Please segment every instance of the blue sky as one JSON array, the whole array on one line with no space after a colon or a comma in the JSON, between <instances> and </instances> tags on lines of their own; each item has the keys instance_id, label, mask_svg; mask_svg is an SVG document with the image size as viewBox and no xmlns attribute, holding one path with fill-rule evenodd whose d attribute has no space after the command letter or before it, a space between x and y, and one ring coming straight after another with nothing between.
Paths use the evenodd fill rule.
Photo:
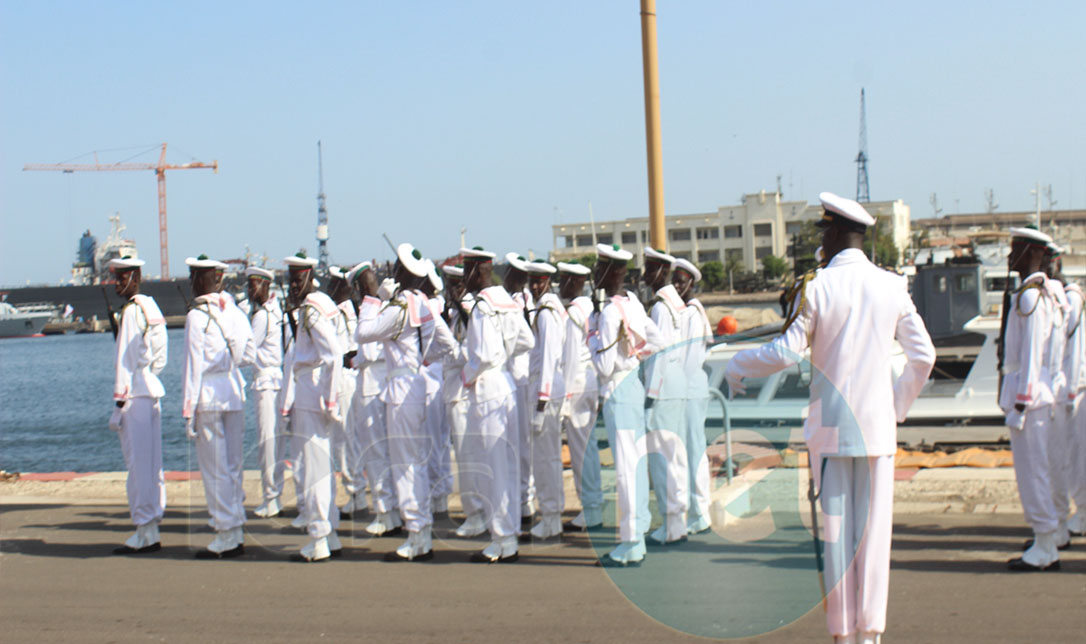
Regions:
<instances>
[{"instance_id":1,"label":"blue sky","mask_svg":"<svg viewBox=\"0 0 1086 644\"><path fill-rule=\"evenodd\" d=\"M547 252L552 223L585 219L591 200L597 221L648 215L638 0L294 3L278 2L2 2L0 18L0 285L64 280L83 229L105 237L108 216L118 210L148 263L157 271L157 203L154 173L23 173L24 163L65 161L94 150L134 147L100 156L118 162L144 147L168 141L170 162L219 160L221 171L175 171L167 175L171 273L182 274L185 255L241 256L245 248L278 259L303 247L316 253L316 140L322 140L332 260L342 263L390 255L381 232L439 258L456 251L462 226L469 242L498 251ZM983 211L985 189L993 188L1001 211L1033 209L1033 183L1051 184L1058 208L1086 207L1086 125L1083 117L1086 4L1077 2L745 3L702 0L658 1L665 202L669 215L710 211L782 181L785 198L813 201L822 189L854 196L860 87L866 88L871 198L906 200L916 217L930 216L929 194L936 192L945 213ZM132 160L155 161L156 151Z\"/></svg>"}]
</instances>

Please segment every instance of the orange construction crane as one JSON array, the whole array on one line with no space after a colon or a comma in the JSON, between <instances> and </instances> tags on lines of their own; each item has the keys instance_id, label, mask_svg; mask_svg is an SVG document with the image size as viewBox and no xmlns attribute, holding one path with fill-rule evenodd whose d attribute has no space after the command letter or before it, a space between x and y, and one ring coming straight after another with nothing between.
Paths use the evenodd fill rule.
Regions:
<instances>
[{"instance_id":1,"label":"orange construction crane","mask_svg":"<svg viewBox=\"0 0 1086 644\"><path fill-rule=\"evenodd\" d=\"M165 160L167 144L163 143L161 147L161 153L158 163L99 163L95 152L95 162L90 164L72 164L68 163L50 164L25 164L23 171L61 171L67 173L78 171L117 171L152 170L156 173L158 186L159 224L161 276L163 280L169 277L168 262L168 247L165 174L165 170L200 169L213 169L217 174L218 162L205 163L196 161L183 164L167 164Z\"/></svg>"}]
</instances>

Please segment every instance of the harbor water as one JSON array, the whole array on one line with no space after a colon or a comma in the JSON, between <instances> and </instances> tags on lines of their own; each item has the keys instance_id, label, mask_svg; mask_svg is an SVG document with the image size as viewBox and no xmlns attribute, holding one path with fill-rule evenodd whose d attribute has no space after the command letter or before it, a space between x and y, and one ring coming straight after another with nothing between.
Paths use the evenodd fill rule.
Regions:
<instances>
[{"instance_id":1,"label":"harbor water","mask_svg":"<svg viewBox=\"0 0 1086 644\"><path fill-rule=\"evenodd\" d=\"M100 471L123 471L125 466L118 436L107 427L114 405L112 398L114 343L111 333L0 339L0 469L11 472ZM168 330L168 363L160 377L167 392L162 402L163 461L165 470L199 470L194 448L186 436L181 411L181 371L184 337L183 329ZM257 468L255 414L250 403L246 409L245 466L248 470Z\"/></svg>"}]
</instances>

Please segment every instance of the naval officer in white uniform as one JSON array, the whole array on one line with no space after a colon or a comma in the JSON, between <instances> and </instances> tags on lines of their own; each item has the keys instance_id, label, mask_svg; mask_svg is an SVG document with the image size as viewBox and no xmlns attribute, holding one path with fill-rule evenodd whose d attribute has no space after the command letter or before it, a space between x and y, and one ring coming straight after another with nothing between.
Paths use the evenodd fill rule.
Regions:
<instances>
[{"instance_id":1,"label":"naval officer in white uniform","mask_svg":"<svg viewBox=\"0 0 1086 644\"><path fill-rule=\"evenodd\" d=\"M935 349L909 294L906 279L871 264L861 249L866 228L876 222L858 202L825 192L819 196L824 209L822 245L829 264L806 284L795 320L777 339L759 348L742 351L730 360L724 372L733 393L744 393L743 378L766 376L799 362L809 347L813 374L810 389L810 409L804 432L811 458L811 472L821 489L821 510L826 550L827 626L835 641L877 643L885 627L891 540L896 423L902 421L929 376L935 360ZM896 337L908 361L896 384L893 379L890 358Z\"/></svg>"}]
</instances>

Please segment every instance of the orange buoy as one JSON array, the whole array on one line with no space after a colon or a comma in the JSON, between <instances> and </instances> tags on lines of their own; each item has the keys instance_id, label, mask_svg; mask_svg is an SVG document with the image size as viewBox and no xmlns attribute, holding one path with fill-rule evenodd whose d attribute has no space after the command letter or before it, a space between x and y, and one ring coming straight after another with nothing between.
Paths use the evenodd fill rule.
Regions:
<instances>
[{"instance_id":1,"label":"orange buoy","mask_svg":"<svg viewBox=\"0 0 1086 644\"><path fill-rule=\"evenodd\" d=\"M716 335L730 335L736 333L738 328L738 324L736 318L729 315L724 315L718 323L716 330Z\"/></svg>"}]
</instances>

